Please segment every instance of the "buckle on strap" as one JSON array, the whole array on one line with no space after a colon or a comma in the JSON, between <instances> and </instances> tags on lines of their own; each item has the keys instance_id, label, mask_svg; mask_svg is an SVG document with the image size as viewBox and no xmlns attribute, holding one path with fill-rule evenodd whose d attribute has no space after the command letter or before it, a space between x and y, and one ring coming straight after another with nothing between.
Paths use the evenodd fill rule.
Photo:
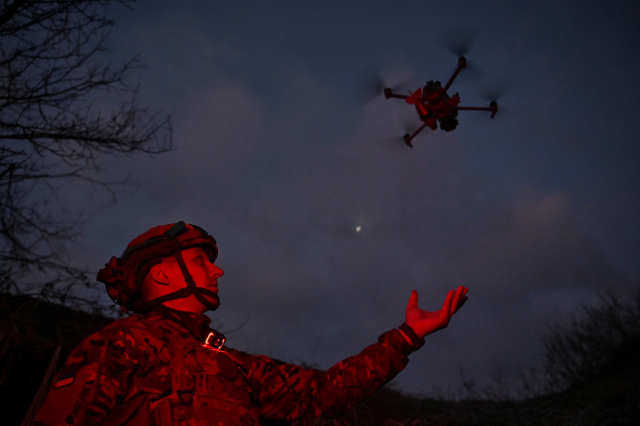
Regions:
<instances>
[{"instance_id":1,"label":"buckle on strap","mask_svg":"<svg viewBox=\"0 0 640 426\"><path fill-rule=\"evenodd\" d=\"M224 344L226 340L226 339L221 333L209 332L204 342L205 345L217 350L220 350Z\"/></svg>"}]
</instances>

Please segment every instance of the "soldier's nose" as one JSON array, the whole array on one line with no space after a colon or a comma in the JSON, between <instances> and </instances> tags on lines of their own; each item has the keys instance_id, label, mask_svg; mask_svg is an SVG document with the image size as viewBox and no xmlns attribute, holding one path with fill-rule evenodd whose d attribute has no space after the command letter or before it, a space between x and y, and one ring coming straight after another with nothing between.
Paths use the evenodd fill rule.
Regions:
<instances>
[{"instance_id":1,"label":"soldier's nose","mask_svg":"<svg viewBox=\"0 0 640 426\"><path fill-rule=\"evenodd\" d=\"M211 273L210 273L213 278L217 278L223 275L224 275L224 271L220 268L215 265L212 265L211 269Z\"/></svg>"}]
</instances>

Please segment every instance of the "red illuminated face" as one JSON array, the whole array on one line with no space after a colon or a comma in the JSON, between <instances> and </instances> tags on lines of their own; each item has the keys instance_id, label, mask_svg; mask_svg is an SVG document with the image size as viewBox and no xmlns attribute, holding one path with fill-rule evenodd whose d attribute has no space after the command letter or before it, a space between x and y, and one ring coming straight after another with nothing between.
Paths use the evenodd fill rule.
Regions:
<instances>
[{"instance_id":1,"label":"red illuminated face","mask_svg":"<svg viewBox=\"0 0 640 426\"><path fill-rule=\"evenodd\" d=\"M163 258L162 263L154 266L149 273L154 283L145 287L144 300L151 300L157 297L177 291L185 287L186 283L180 268L174 257ZM210 261L206 250L199 247L194 247L182 251L182 257L197 287L205 288L217 294L219 289L217 279L224 274L223 270ZM209 310L192 294L191 296L168 301L161 304L176 310L201 314ZM217 307L218 301L209 296L203 295Z\"/></svg>"},{"instance_id":2,"label":"red illuminated face","mask_svg":"<svg viewBox=\"0 0 640 426\"><path fill-rule=\"evenodd\" d=\"M208 253L202 248L196 247L188 249L182 251L182 256L195 282L198 287L208 288L217 293L218 292L217 283L217 278L223 275L225 272L209 260Z\"/></svg>"},{"instance_id":3,"label":"red illuminated face","mask_svg":"<svg viewBox=\"0 0 640 426\"><path fill-rule=\"evenodd\" d=\"M182 251L182 256L189 271L197 287L206 288L217 294L218 292L218 286L217 279L224 274L224 271L209 260L208 253L202 248L196 247L188 249ZM192 295L189 299L196 299ZM201 306L200 302L195 301ZM211 300L207 295L206 297Z\"/></svg>"}]
</instances>

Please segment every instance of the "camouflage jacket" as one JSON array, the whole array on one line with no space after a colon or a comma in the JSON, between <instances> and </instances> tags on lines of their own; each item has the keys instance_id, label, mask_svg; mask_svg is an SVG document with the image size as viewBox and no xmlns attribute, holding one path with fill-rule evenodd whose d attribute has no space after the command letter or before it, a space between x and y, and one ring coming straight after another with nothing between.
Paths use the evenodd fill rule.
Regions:
<instances>
[{"instance_id":1,"label":"camouflage jacket","mask_svg":"<svg viewBox=\"0 0 640 426\"><path fill-rule=\"evenodd\" d=\"M412 347L397 329L382 334L376 343L364 349L360 354L345 359L324 372L275 361L265 356L254 356L225 346L215 349L195 337L208 331L208 316L191 317L187 327L174 322L157 311L118 320L86 339L68 358L34 421L35 425L213 425L218 426L237 425L258 426L260 417L287 420L338 416L373 393L397 375L407 364Z\"/></svg>"}]
</instances>

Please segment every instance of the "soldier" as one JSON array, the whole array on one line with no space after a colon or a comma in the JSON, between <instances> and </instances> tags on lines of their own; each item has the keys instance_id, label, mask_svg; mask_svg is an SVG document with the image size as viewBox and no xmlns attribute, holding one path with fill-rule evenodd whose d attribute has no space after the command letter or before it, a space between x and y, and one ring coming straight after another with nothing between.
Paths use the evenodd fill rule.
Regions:
<instances>
[{"instance_id":1,"label":"soldier","mask_svg":"<svg viewBox=\"0 0 640 426\"><path fill-rule=\"evenodd\" d=\"M203 312L219 307L217 280L224 272L214 264L218 251L215 240L200 227L179 222L153 228L133 240L120 258L113 257L98 274L98 280L105 283L109 296L126 312L136 313L128 317L115 321L83 342L68 358L33 423L39 425L59 425L258 426L259 417L288 420L338 416L373 393L397 375L408 363L408 355L424 344L424 336L447 326L451 317L465 302L468 289L463 287L450 291L441 311L427 312L417 307L418 295L413 290L406 311L406 323L381 335L376 343L335 365L325 372L278 362L264 356L254 356L225 346L225 336L208 327L210 320Z\"/></svg>"}]
</instances>

